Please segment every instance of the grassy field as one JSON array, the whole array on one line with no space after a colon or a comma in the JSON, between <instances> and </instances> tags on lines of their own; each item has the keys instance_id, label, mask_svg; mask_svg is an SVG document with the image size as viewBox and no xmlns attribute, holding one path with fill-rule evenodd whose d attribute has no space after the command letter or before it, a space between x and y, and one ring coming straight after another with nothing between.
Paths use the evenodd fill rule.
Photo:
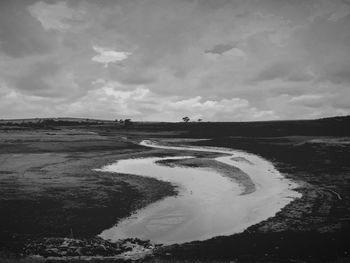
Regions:
<instances>
[{"instance_id":1,"label":"grassy field","mask_svg":"<svg viewBox=\"0 0 350 263\"><path fill-rule=\"evenodd\" d=\"M133 211L165 196L177 194L172 185L152 179L122 174L116 175L92 170L119 159L146 156L161 156L168 152L138 146L138 142L143 139L204 138L208 140L181 142L187 144L234 148L258 154L273 162L281 172L301 185L302 198L293 202L274 217L251 228L241 234L225 237L219 237L206 241L161 248L152 260L158 262L176 262L186 260L190 262L214 260L218 261L259 262L313 262L346 262L349 258L350 250L347 240L350 235L350 130L350 119L346 117L311 121L239 123L134 123L127 125L110 122L69 123L55 122L24 123L20 121L14 123L4 122L0 124L0 244L3 262L11 262L13 255L18 255L21 251L23 244L31 240L44 237L67 237L72 235L81 238L92 237L129 215Z\"/></svg>"}]
</instances>

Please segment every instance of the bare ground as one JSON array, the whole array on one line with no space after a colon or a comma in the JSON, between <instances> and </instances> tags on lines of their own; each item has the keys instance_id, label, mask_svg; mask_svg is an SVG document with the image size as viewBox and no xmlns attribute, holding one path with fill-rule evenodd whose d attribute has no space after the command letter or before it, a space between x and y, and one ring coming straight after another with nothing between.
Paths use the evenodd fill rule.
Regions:
<instances>
[{"instance_id":1,"label":"bare ground","mask_svg":"<svg viewBox=\"0 0 350 263\"><path fill-rule=\"evenodd\" d=\"M186 132L182 130L173 131L166 129L124 130L95 126L97 127L64 127L52 129L4 129L0 131L0 246L3 254L17 252L23 242L31 239L50 236L65 237L72 234L76 237L87 237L96 235L103 229L110 226L136 209L156 200L177 193L171 185L151 179L131 175L103 173L92 170L116 160L133 157L175 155L179 154L171 151L153 150L136 145L139 139L177 137L186 137ZM219 237L203 242L195 242L179 246L172 246L161 249L152 261L161 262L231 261L246 262L349 262L350 249L348 244L350 215L350 150L349 137L306 136L257 137L238 137L222 136L203 141L189 140L183 143L207 146L231 147L258 154L273 162L281 172L301 185L299 191L303 193L303 197L293 202L274 217L252 227L243 233L229 237ZM207 167L206 156L198 153L199 161L176 164ZM202 132L196 132L187 136L209 138ZM219 168L214 164L219 170L224 173L226 168Z\"/></svg>"},{"instance_id":2,"label":"bare ground","mask_svg":"<svg viewBox=\"0 0 350 263\"><path fill-rule=\"evenodd\" d=\"M20 243L30 239L42 237L64 237L72 235L76 237L84 237L97 235L104 229L113 225L136 209L161 198L176 193L171 185L154 179L129 175L100 172L92 170L120 159L159 153L156 151L150 151L146 148L140 147L117 136L103 136L82 130L63 130L48 131L44 130L1 132L0 137L0 246L12 249L20 248Z\"/></svg>"}]
</instances>

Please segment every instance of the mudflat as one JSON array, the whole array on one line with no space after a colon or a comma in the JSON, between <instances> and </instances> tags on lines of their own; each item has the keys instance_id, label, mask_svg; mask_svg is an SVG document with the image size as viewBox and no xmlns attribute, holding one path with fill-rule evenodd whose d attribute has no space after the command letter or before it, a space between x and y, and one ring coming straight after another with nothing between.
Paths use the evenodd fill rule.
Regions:
<instances>
[{"instance_id":1,"label":"mudflat","mask_svg":"<svg viewBox=\"0 0 350 263\"><path fill-rule=\"evenodd\" d=\"M93 170L118 159L133 156L147 156L149 150L126 141L119 136L103 136L90 131L73 129L39 130L26 131L1 131L0 136L0 226L1 246L16 250L21 248L21 243L31 239L42 237L84 237L95 236L104 228L110 227L120 219L127 216L136 209L161 198L175 193L171 185L154 179L128 175L114 175Z\"/></svg>"},{"instance_id":2,"label":"mudflat","mask_svg":"<svg viewBox=\"0 0 350 263\"><path fill-rule=\"evenodd\" d=\"M222 147L241 150L261 156L271 162L286 177L298 183L302 197L292 202L274 216L249 228L242 233L225 237L217 237L207 240L179 245L164 246L155 250L152 258L159 261L236 260L240 262L323 261L347 262L350 250L347 240L350 233L349 221L350 215L350 139L344 127L334 131L321 129L312 121L312 130L303 122L305 134L299 130L291 131L285 123L264 124L206 124L150 124L136 123L129 127L121 127L110 124L39 127L1 127L0 132L0 243L2 255L10 253L20 254L25 243L42 238L93 238L103 230L112 226L139 209L165 197L177 195L177 189L169 183L152 178L120 173L117 175L93 170L123 159L174 156L180 155L174 150L152 149L138 145L141 140L155 139L171 145L181 144L190 146L213 147ZM162 164L184 167L213 167L227 176L232 176L225 167L210 163L217 155L197 152L192 154L197 160L166 161ZM243 183L250 192L254 187L248 179ZM234 174L242 179L246 176L238 170ZM234 161L241 162L247 161L241 158ZM262 136L258 136L259 130L254 125L260 128ZM221 126L231 128L230 132ZM326 122L329 127L336 127ZM282 132L276 128L282 127Z\"/></svg>"}]
</instances>

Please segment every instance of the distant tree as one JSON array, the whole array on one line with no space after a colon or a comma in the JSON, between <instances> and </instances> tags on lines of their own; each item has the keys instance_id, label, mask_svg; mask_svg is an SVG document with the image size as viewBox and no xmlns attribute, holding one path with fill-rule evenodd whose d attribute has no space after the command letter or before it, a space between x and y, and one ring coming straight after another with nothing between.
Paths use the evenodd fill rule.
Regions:
<instances>
[{"instance_id":1,"label":"distant tree","mask_svg":"<svg viewBox=\"0 0 350 263\"><path fill-rule=\"evenodd\" d=\"M200 118L196 121L201 122L203 120Z\"/></svg>"},{"instance_id":2,"label":"distant tree","mask_svg":"<svg viewBox=\"0 0 350 263\"><path fill-rule=\"evenodd\" d=\"M182 120L187 123L188 122L190 121L190 118L186 116L187 117L183 117Z\"/></svg>"},{"instance_id":3,"label":"distant tree","mask_svg":"<svg viewBox=\"0 0 350 263\"><path fill-rule=\"evenodd\" d=\"M125 127L126 126L130 126L132 123L131 119L125 119L124 122Z\"/></svg>"}]
</instances>

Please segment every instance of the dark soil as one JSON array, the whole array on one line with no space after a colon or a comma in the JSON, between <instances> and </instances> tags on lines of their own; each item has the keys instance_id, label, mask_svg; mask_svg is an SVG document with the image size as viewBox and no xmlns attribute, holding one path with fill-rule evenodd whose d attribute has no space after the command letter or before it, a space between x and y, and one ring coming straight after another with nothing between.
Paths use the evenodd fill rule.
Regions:
<instances>
[{"instance_id":1,"label":"dark soil","mask_svg":"<svg viewBox=\"0 0 350 263\"><path fill-rule=\"evenodd\" d=\"M206 241L168 247L159 254L159 258L171 260L235 260L242 262L330 262L338 260L342 262L350 262L350 246L348 240L350 233L350 150L349 137L307 137L297 136L293 137L225 137L212 139L191 144L239 149L260 155L274 162L278 169L288 177L298 182L301 186L299 190L304 196L293 202L272 218L250 228L243 233L227 237L219 237Z\"/></svg>"},{"instance_id":2,"label":"dark soil","mask_svg":"<svg viewBox=\"0 0 350 263\"><path fill-rule=\"evenodd\" d=\"M273 162L284 175L298 183L303 197L291 203L275 216L250 228L243 233L227 237L218 237L210 240L160 248L154 260L158 262L197 261L278 262L350 262L350 249L348 240L350 235L350 117L307 121L261 122L249 123L134 123L127 125L116 125L110 122L102 123L93 122L88 125L77 124L65 126L49 123L44 127L18 124L13 127L4 125L0 130L0 250L19 251L24 243L39 238L73 236L79 238L88 238L113 225L136 209L175 192L171 185L147 178L129 175L104 173L91 170L119 159L142 156L160 156L177 154L160 150L152 150L137 145L138 141L145 139L190 138L206 138L206 141L188 141L183 143L239 149L257 154Z\"/></svg>"},{"instance_id":3,"label":"dark soil","mask_svg":"<svg viewBox=\"0 0 350 263\"><path fill-rule=\"evenodd\" d=\"M86 130L71 130L63 129L52 131L48 134L47 130L0 132L0 142L7 147L0 147L0 250L21 251L23 244L33 239L48 237L69 237L84 238L93 237L117 223L119 219L129 216L135 210L159 199L176 193L170 184L153 179L130 175L101 172L92 170L120 159L150 154L148 149L126 141L117 136L105 136L87 133Z\"/></svg>"}]
</instances>

